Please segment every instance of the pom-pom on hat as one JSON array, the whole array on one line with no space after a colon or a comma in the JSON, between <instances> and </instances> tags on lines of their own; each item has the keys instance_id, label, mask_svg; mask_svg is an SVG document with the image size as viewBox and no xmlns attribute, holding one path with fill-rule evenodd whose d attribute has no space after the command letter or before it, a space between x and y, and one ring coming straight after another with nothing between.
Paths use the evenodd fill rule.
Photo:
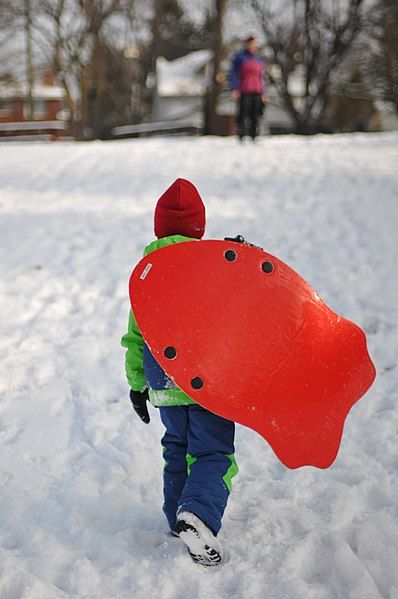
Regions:
<instances>
[{"instance_id":1,"label":"pom-pom on hat","mask_svg":"<svg viewBox=\"0 0 398 599\"><path fill-rule=\"evenodd\" d=\"M154 218L154 227L155 235L160 238L178 234L199 239L203 236L206 222L205 207L201 198L195 186L187 180L178 178L165 192L158 201L156 206Z\"/></svg>"}]
</instances>

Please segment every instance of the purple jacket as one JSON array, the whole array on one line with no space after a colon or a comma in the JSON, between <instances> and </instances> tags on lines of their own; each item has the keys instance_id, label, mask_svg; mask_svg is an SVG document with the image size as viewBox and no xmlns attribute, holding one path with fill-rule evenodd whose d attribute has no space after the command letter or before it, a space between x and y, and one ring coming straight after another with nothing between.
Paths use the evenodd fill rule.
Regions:
<instances>
[{"instance_id":1,"label":"purple jacket","mask_svg":"<svg viewBox=\"0 0 398 599\"><path fill-rule=\"evenodd\" d=\"M243 94L264 94L264 62L261 56L251 54L247 50L243 50L235 55L232 63L231 80L231 89L237 89Z\"/></svg>"},{"instance_id":2,"label":"purple jacket","mask_svg":"<svg viewBox=\"0 0 398 599\"><path fill-rule=\"evenodd\" d=\"M231 86L233 90L239 90L242 94L253 93L264 94L264 75L265 65L263 59L258 55L252 55L246 50L244 50L234 56L231 74Z\"/></svg>"}]
</instances>

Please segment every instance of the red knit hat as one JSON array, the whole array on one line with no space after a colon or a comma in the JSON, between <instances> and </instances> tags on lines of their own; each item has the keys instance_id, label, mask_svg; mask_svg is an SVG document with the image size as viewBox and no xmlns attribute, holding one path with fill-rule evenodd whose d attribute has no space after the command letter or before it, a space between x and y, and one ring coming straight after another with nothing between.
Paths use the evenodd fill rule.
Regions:
<instances>
[{"instance_id":1,"label":"red knit hat","mask_svg":"<svg viewBox=\"0 0 398 599\"><path fill-rule=\"evenodd\" d=\"M179 178L168 188L158 201L156 206L154 218L154 230L157 237L160 238L178 234L199 239L203 236L206 222L205 209L203 202L195 186L187 180Z\"/></svg>"}]
</instances>

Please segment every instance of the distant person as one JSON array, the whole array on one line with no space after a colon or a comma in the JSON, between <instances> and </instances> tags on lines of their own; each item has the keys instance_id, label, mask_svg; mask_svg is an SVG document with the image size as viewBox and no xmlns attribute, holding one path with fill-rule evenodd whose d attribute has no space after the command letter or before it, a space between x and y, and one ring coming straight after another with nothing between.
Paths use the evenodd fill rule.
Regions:
<instances>
[{"instance_id":1,"label":"distant person","mask_svg":"<svg viewBox=\"0 0 398 599\"><path fill-rule=\"evenodd\" d=\"M265 65L264 60L258 55L258 43L256 38L251 35L245 41L245 46L243 50L236 54L233 60L231 75L232 98L239 101L239 109L237 119L237 133L241 141L245 135L249 135L254 141L258 133L258 119L263 113L264 105L268 104L269 99L265 92L264 76L265 72Z\"/></svg>"}]
</instances>

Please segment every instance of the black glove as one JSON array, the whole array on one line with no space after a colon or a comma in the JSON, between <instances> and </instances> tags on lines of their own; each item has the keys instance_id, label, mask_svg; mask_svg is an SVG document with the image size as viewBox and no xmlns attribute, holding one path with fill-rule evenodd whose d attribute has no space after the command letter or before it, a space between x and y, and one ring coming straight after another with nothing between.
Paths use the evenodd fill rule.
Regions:
<instances>
[{"instance_id":1,"label":"black glove","mask_svg":"<svg viewBox=\"0 0 398 599\"><path fill-rule=\"evenodd\" d=\"M150 418L147 407L148 394L148 390L141 392L133 391L131 388L130 393L130 398L134 409L137 414L144 423L150 423Z\"/></svg>"}]
</instances>

